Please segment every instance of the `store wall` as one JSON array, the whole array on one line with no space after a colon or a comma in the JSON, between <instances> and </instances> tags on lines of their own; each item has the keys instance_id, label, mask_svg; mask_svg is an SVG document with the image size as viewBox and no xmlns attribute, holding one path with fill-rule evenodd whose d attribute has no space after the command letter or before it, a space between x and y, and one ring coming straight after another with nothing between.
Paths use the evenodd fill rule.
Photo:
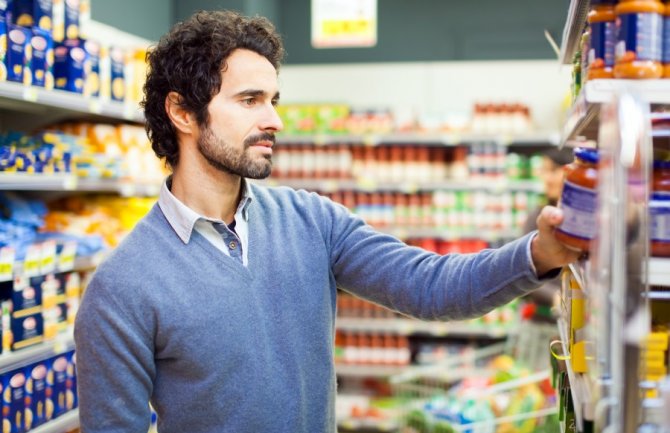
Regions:
<instances>
[{"instance_id":1,"label":"store wall","mask_svg":"<svg viewBox=\"0 0 670 433\"><path fill-rule=\"evenodd\" d=\"M282 102L344 102L356 108L389 108L401 119L414 117L429 123L442 123L445 119L470 118L473 102L518 102L529 105L536 129L546 131L558 131L570 87L570 70L566 67L560 67L556 60L539 60L537 61L432 62L369 63L342 65L285 65L280 72L280 89Z\"/></svg>"},{"instance_id":2,"label":"store wall","mask_svg":"<svg viewBox=\"0 0 670 433\"><path fill-rule=\"evenodd\" d=\"M121 30L156 42L172 25L174 18L174 0L91 0L91 18L96 21L113 26Z\"/></svg>"}]
</instances>

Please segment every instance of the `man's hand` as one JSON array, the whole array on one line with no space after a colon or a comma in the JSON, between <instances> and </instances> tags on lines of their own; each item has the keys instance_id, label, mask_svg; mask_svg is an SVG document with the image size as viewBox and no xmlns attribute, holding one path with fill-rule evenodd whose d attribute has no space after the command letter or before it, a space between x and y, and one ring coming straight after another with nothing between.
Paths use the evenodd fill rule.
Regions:
<instances>
[{"instance_id":1,"label":"man's hand","mask_svg":"<svg viewBox=\"0 0 670 433\"><path fill-rule=\"evenodd\" d=\"M554 229L563 221L563 214L560 209L552 206L545 206L542 210L537 219L538 232L531 242L531 254L536 270L537 276L540 277L553 269L561 267L576 261L582 253L568 248L554 237Z\"/></svg>"}]
</instances>

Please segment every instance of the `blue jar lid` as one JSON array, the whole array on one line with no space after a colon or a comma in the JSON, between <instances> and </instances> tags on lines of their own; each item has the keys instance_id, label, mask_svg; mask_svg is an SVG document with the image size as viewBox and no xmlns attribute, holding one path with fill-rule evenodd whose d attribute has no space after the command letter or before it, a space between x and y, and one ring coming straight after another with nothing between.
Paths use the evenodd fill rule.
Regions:
<instances>
[{"instance_id":1,"label":"blue jar lid","mask_svg":"<svg viewBox=\"0 0 670 433\"><path fill-rule=\"evenodd\" d=\"M653 162L653 168L656 169L661 170L670 169L670 160L666 161L662 160L656 160L654 161Z\"/></svg>"},{"instance_id":2,"label":"blue jar lid","mask_svg":"<svg viewBox=\"0 0 670 433\"><path fill-rule=\"evenodd\" d=\"M598 150L593 148L583 148L579 147L574 149L574 153L575 157L580 159L588 163L598 164L599 158Z\"/></svg>"}]
</instances>

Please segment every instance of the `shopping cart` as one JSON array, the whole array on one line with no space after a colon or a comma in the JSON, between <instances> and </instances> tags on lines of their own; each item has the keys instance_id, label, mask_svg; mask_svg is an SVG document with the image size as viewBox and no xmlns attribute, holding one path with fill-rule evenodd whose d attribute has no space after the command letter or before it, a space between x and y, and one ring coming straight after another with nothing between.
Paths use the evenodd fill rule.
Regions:
<instances>
[{"instance_id":1,"label":"shopping cart","mask_svg":"<svg viewBox=\"0 0 670 433\"><path fill-rule=\"evenodd\" d=\"M470 348L437 364L413 369L391 377L390 381L395 398L401 404L398 413L401 433L532 433L556 431L559 427L546 421L557 412L554 392L548 384L550 370L532 372L528 370L517 374L510 371L509 364L510 345L506 342L479 348Z\"/></svg>"}]
</instances>

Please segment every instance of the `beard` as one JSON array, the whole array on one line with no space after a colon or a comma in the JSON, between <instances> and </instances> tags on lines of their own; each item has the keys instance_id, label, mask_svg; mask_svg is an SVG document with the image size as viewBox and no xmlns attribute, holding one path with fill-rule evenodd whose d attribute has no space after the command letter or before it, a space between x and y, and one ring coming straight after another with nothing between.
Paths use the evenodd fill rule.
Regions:
<instances>
[{"instance_id":1,"label":"beard","mask_svg":"<svg viewBox=\"0 0 670 433\"><path fill-rule=\"evenodd\" d=\"M249 152L251 146L260 141L271 141L274 145L275 139L274 134L264 133L249 137L243 142L243 147L241 150L226 142L215 134L209 126L205 126L198 140L197 145L198 149L207 162L214 168L225 173L236 175L246 178L255 179L262 179L266 178L271 174L272 166L271 155L263 155L255 157Z\"/></svg>"}]
</instances>

